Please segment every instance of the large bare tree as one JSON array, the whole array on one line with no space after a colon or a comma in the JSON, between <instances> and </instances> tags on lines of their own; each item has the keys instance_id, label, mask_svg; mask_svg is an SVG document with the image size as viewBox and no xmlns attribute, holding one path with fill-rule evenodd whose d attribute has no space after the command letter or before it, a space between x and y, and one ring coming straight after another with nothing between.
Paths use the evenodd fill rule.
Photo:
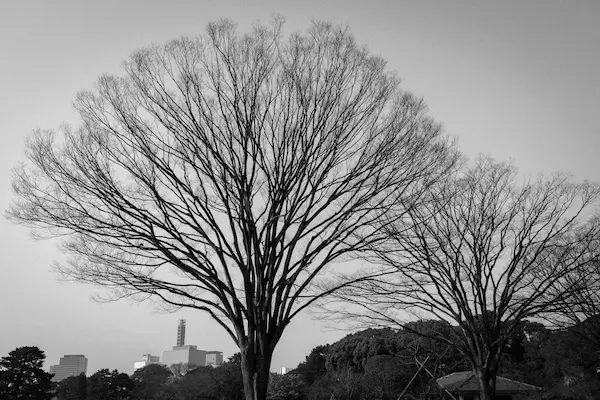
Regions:
<instances>
[{"instance_id":1,"label":"large bare tree","mask_svg":"<svg viewBox=\"0 0 600 400\"><path fill-rule=\"evenodd\" d=\"M600 194L598 186L586 183L573 185L563 174L520 182L514 167L481 157L474 166L457 172L455 176L428 192L426 201L408 211L405 217L385 227L388 238L373 245L373 260L381 265L381 269L375 269L370 279L355 282L339 291L325 306L330 312L346 318L353 317L355 322L371 325L405 325L411 313L423 316L434 316L457 325L456 335L429 333L435 338L457 347L471 364L479 382L481 400L493 398L497 373L503 350L522 320L552 313L573 299L573 285L562 285L563 290L556 290L560 283L571 278L577 271L598 259L597 246L600 223L588 213Z\"/></svg>"},{"instance_id":2,"label":"large bare tree","mask_svg":"<svg viewBox=\"0 0 600 400\"><path fill-rule=\"evenodd\" d=\"M62 238L62 248L71 257L57 269L70 279L111 288L111 298L160 298L164 304L207 311L237 343L241 352L246 399L265 399L272 353L287 324L323 293L312 284L332 262L359 253L384 237L385 217L403 215L433 183L452 169L459 157L438 124L428 117L423 102L400 88L398 78L386 69L386 62L355 42L348 30L317 22L305 32L284 37L280 20L268 26L256 26L247 34L238 36L234 23L223 21L208 25L207 33L195 38L184 38L135 52L125 63L125 76L101 76L94 91L81 91L74 104L82 119L79 127L37 131L26 143L28 162L16 168L12 180L16 198L7 214L13 221L31 227L36 236Z\"/></svg>"}]
</instances>

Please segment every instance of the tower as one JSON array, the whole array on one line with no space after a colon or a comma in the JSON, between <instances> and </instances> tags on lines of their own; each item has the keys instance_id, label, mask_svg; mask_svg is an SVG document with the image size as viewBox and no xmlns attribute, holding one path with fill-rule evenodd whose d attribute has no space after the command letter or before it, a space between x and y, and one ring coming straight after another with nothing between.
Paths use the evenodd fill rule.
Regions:
<instances>
[{"instance_id":1,"label":"tower","mask_svg":"<svg viewBox=\"0 0 600 400\"><path fill-rule=\"evenodd\" d=\"M177 331L177 347L184 346L185 342L185 331L186 323L185 319L180 319Z\"/></svg>"}]
</instances>

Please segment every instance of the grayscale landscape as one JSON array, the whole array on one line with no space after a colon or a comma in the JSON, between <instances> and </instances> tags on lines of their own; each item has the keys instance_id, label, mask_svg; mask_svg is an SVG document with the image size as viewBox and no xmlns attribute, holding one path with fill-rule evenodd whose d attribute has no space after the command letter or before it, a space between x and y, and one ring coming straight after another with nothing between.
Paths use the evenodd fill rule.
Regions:
<instances>
[{"instance_id":1,"label":"grayscale landscape","mask_svg":"<svg viewBox=\"0 0 600 400\"><path fill-rule=\"evenodd\" d=\"M0 400L402 400L594 400L600 398L600 178L600 132L596 120L600 104L600 3L592 1L268 1L59 1L1 2L0 7L0 192L4 218L0 218Z\"/></svg>"}]
</instances>

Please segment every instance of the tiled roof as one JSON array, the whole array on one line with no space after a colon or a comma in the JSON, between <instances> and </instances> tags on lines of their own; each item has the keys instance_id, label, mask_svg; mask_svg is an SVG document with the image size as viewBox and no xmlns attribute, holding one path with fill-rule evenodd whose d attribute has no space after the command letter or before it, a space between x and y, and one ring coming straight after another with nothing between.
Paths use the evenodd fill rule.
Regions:
<instances>
[{"instance_id":1,"label":"tiled roof","mask_svg":"<svg viewBox=\"0 0 600 400\"><path fill-rule=\"evenodd\" d=\"M442 387L451 392L468 392L479 391L479 384L476 376L473 371L463 371L461 372L456 372L437 379L437 383ZM496 380L496 392L518 392L539 391L541 388L521 382L498 376Z\"/></svg>"}]
</instances>

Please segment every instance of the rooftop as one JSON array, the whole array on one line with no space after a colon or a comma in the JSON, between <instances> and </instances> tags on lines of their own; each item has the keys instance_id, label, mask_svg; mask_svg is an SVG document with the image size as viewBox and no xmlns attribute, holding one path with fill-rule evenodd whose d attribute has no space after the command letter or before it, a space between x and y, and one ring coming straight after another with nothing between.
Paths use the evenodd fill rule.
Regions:
<instances>
[{"instance_id":1,"label":"rooftop","mask_svg":"<svg viewBox=\"0 0 600 400\"><path fill-rule=\"evenodd\" d=\"M456 372L437 379L437 384L451 392L459 391L464 392L479 391L479 384L476 375L473 371L464 371L460 372ZM521 392L536 391L543 390L539 387L510 379L501 376L497 376L496 385L496 392Z\"/></svg>"}]
</instances>

